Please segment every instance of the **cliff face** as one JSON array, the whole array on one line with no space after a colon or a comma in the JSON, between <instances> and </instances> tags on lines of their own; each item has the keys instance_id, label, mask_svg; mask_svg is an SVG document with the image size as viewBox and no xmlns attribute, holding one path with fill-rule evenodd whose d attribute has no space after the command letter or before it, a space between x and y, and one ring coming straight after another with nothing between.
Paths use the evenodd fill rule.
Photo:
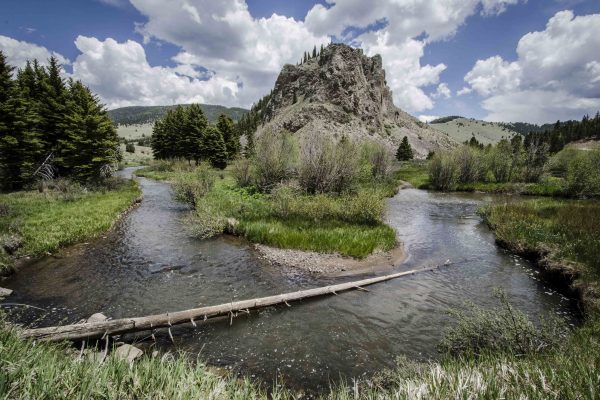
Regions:
<instances>
[{"instance_id":1,"label":"cliff face","mask_svg":"<svg viewBox=\"0 0 600 400\"><path fill-rule=\"evenodd\" d=\"M403 136L407 136L417 155L423 157L431 150L454 147L455 143L445 134L433 129L396 107L393 103L391 91L387 85L380 55L369 57L364 55L361 49L354 49L344 44L333 44L325 48L322 54L299 65L285 65L278 78L264 115L264 125L258 130L258 134L266 129L290 131L300 136L311 131L321 132L338 138L344 135L349 138L357 140L371 140L383 143L394 149L398 146Z\"/></svg>"}]
</instances>

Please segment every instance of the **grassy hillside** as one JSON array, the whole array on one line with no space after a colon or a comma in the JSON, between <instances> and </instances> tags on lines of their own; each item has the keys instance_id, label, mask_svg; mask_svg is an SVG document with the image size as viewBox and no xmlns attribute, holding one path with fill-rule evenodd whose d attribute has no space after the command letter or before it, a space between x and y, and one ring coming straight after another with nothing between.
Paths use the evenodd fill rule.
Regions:
<instances>
[{"instance_id":1,"label":"grassy hillside","mask_svg":"<svg viewBox=\"0 0 600 400\"><path fill-rule=\"evenodd\" d=\"M151 123L158 119L163 117L169 109L176 107L176 105L170 106L134 106L118 108L108 112L110 117L116 124L123 125L142 124ZM236 121L240 119L248 110L236 107L230 108L218 105L201 104L200 106L210 122L215 122L220 114L223 113L229 116Z\"/></svg>"},{"instance_id":2,"label":"grassy hillside","mask_svg":"<svg viewBox=\"0 0 600 400\"><path fill-rule=\"evenodd\" d=\"M507 124L489 122L473 119L469 119L461 117L447 117L432 121L430 125L434 128L448 134L453 139L460 143L470 140L472 136L485 145L498 143L503 137L509 139L518 133L510 128Z\"/></svg>"},{"instance_id":3,"label":"grassy hillside","mask_svg":"<svg viewBox=\"0 0 600 400\"><path fill-rule=\"evenodd\" d=\"M137 140L146 137L152 137L153 122L149 122L147 123L139 124L123 125L121 124L117 126L117 134L119 138L123 138L127 140Z\"/></svg>"}]
</instances>

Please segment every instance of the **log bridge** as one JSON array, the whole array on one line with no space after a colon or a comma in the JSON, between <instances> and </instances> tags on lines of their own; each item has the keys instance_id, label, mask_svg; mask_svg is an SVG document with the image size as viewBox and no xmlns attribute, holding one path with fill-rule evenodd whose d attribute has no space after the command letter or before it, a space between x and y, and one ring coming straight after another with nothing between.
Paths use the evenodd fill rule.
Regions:
<instances>
[{"instance_id":1,"label":"log bridge","mask_svg":"<svg viewBox=\"0 0 600 400\"><path fill-rule=\"evenodd\" d=\"M89 339L107 339L111 336L140 331L153 331L159 328L168 328L171 339L173 339L170 329L171 326L189 323L196 327L197 322L219 317L229 316L230 324L239 313L249 313L253 310L285 303L289 307L291 302L309 298L327 295L336 295L340 292L351 290L357 290L368 291L365 286L423 272L437 270L440 266L435 267L412 270L366 279L265 297L239 301L222 304L142 317L126 318L96 322L88 322L61 326L27 329L20 331L21 338L45 341L59 341L66 340L77 341Z\"/></svg>"}]
</instances>

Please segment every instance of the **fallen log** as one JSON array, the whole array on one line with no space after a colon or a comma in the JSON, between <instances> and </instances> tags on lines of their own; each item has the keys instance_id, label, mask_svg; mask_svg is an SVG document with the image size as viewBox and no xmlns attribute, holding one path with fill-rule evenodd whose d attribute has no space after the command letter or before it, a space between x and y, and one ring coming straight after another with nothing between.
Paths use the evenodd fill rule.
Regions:
<instances>
[{"instance_id":1,"label":"fallen log","mask_svg":"<svg viewBox=\"0 0 600 400\"><path fill-rule=\"evenodd\" d=\"M440 267L433 267L424 269L413 270L356 281L259 298L239 301L219 305L196 308L187 310L141 317L82 323L69 325L21 330L20 334L22 338L46 341L97 339L131 332L152 330L159 328L169 328L174 325L190 323L196 328L196 322L218 317L229 316L231 324L234 315L240 312L248 313L252 310L279 304L290 306L289 302L351 290L367 290L363 287L416 273L435 270Z\"/></svg>"}]
</instances>

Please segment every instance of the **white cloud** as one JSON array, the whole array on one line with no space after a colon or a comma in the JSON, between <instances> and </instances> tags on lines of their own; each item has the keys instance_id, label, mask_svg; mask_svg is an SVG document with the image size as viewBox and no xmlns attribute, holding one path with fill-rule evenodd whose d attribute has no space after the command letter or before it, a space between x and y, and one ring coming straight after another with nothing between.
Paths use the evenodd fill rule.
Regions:
<instances>
[{"instance_id":1,"label":"white cloud","mask_svg":"<svg viewBox=\"0 0 600 400\"><path fill-rule=\"evenodd\" d=\"M238 99L240 105L248 106L270 91L281 68L286 63L296 63L305 51L329 42L329 38L324 35L316 35L310 32L302 21L274 14L270 17L257 19L251 16L244 1L240 0L215 1L211 0L174 0L165 8L163 0L131 0L132 4L148 18L148 22L138 26L138 30L148 40L152 38L176 44L184 49L175 59L179 62L192 66L202 66L229 80L240 80L244 86L239 90Z\"/></svg>"},{"instance_id":2,"label":"white cloud","mask_svg":"<svg viewBox=\"0 0 600 400\"><path fill-rule=\"evenodd\" d=\"M440 91L428 97L423 88L439 83L441 73L447 68L445 64L431 65L421 65L424 47L431 42L445 39L453 35L468 17L479 12L485 15L502 13L509 4L517 4L520 0L375 0L371 1L355 0L328 0L329 7L317 4L308 13L305 19L306 26L314 33L348 37L347 28L369 29L376 22L383 22L384 27L375 31L368 31L355 37L350 36L354 44L363 47L370 56L377 53L382 55L388 81L393 92L395 104L411 112L419 112L433 108L435 98L448 98L451 94L447 86L441 86Z\"/></svg>"},{"instance_id":3,"label":"white cloud","mask_svg":"<svg viewBox=\"0 0 600 400\"><path fill-rule=\"evenodd\" d=\"M482 96L488 96L493 93L513 90L520 86L521 74L521 68L517 62L510 63L505 61L499 56L495 56L484 60L478 60L472 70L465 75L465 80L470 86L474 90Z\"/></svg>"},{"instance_id":4,"label":"white cloud","mask_svg":"<svg viewBox=\"0 0 600 400\"><path fill-rule=\"evenodd\" d=\"M421 122L429 123L430 122L441 117L437 116L431 115L419 115L418 118Z\"/></svg>"},{"instance_id":5,"label":"white cloud","mask_svg":"<svg viewBox=\"0 0 600 400\"><path fill-rule=\"evenodd\" d=\"M463 88L459 90L456 92L457 96L461 96L472 93L473 91L473 89L469 87L463 87Z\"/></svg>"},{"instance_id":6,"label":"white cloud","mask_svg":"<svg viewBox=\"0 0 600 400\"><path fill-rule=\"evenodd\" d=\"M73 77L82 81L101 97L111 108L130 105L158 105L195 102L233 105L238 103L237 97L239 90L237 81L226 79L217 74L211 75L208 80L196 79L203 74L196 71L188 64L180 64L173 68L149 65L143 46L134 41L119 43L110 38L102 41L92 37L79 36L74 43L81 53L73 63Z\"/></svg>"},{"instance_id":7,"label":"white cloud","mask_svg":"<svg viewBox=\"0 0 600 400\"><path fill-rule=\"evenodd\" d=\"M435 94L434 92L431 96L434 98L440 98L449 99L452 95L452 93L447 84L448 83L440 83L437 88Z\"/></svg>"},{"instance_id":8,"label":"white cloud","mask_svg":"<svg viewBox=\"0 0 600 400\"><path fill-rule=\"evenodd\" d=\"M47 65L47 60L52 56L56 57L61 64L69 64L69 60L60 54L49 50L42 46L23 41L16 40L6 36L0 35L0 50L6 55L8 64L20 68L24 67L27 60L37 59L41 65Z\"/></svg>"},{"instance_id":9,"label":"white cloud","mask_svg":"<svg viewBox=\"0 0 600 400\"><path fill-rule=\"evenodd\" d=\"M486 119L510 121L550 122L559 119L578 119L587 113L595 113L600 107L600 14L575 17L572 11L561 11L551 18L543 31L528 33L521 38L517 46L517 60L513 62L505 61L499 56L477 61L474 67L465 77L465 81L469 84L468 88L487 98L481 103L489 113Z\"/></svg>"}]
</instances>

